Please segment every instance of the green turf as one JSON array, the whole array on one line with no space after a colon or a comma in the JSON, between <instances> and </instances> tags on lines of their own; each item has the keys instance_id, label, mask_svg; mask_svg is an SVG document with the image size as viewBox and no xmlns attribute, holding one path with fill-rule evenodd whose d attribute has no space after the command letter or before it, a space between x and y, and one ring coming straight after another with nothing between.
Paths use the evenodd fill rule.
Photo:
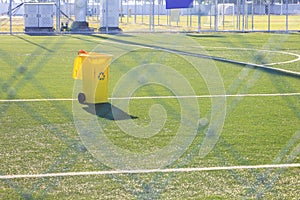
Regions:
<instances>
[{"instance_id":1,"label":"green turf","mask_svg":"<svg viewBox=\"0 0 300 200\"><path fill-rule=\"evenodd\" d=\"M270 14L270 26L268 26L269 22L269 15L253 15L255 16L250 15L243 17L241 14L239 20L240 24L238 26L238 15L232 16L228 15L224 16L224 19L220 16L218 20L219 23L218 28L219 31L269 31L286 31L286 15L274 15ZM170 16L162 15L155 15L154 17L155 31L193 31L198 31L198 16L196 15L187 16L181 15L177 24L177 21L170 21ZM119 27L126 32L148 32L153 30L149 23L151 21L149 15L138 15L136 16L132 15L119 18ZM201 16L201 23L200 27L201 31L215 30L214 24L215 16ZM24 33L24 19L19 16L12 16L12 33ZM299 15L288 15L288 31L299 31L300 27L299 20ZM101 23L98 16L87 16L85 20L89 23L89 27L95 29L96 32L100 27ZM5 33L10 33L10 27L9 16L3 16L0 21L0 32ZM61 22L66 22L71 20L62 15L60 18ZM56 28L56 20L54 16L53 27ZM69 22L69 28L73 25ZM74 19L74 16L68 16ZM242 25L244 20L244 29Z\"/></svg>"},{"instance_id":2,"label":"green turf","mask_svg":"<svg viewBox=\"0 0 300 200\"><path fill-rule=\"evenodd\" d=\"M18 35L14 36L0 35L0 99L40 99L73 98L78 94L73 94L74 81L72 77L73 61L79 49L102 52L126 52L112 62L110 67L109 96L113 95L114 90L122 77L138 66L149 63L156 63L172 67L190 83L196 95L207 95L211 93L205 81L207 77L199 75L193 64L203 67L215 67L219 70L226 94L259 94L300 93L300 78L289 76L272 71L266 71L246 66L182 55L182 51L225 58L232 60L262 64L292 60L294 56L281 53L286 52L300 54L300 34L267 34L263 33L237 34L205 34L183 35L174 34L90 35L36 36ZM249 199L259 198L266 199L299 199L299 191L300 185L299 168L282 169L231 170L221 171L108 175L43 178L26 178L6 180L0 180L0 199ZM300 163L299 151L300 96L290 96L248 97L227 97L226 102L226 117L220 137L212 150L204 158L198 154L208 125L200 126L192 143L179 158L165 167L170 168L273 164L290 163ZM72 101L52 101L48 102L0 102L0 175L115 170L101 161L97 160L83 144L73 119ZM175 136L181 120L180 99L136 99L130 101L128 114L136 118L122 120L126 124L135 123L140 126L147 126L151 121L148 111L155 103L164 106L167 118L162 129L155 135L149 138L134 137L120 130L116 120L110 120L107 112L94 116L83 104L81 112L88 116L96 117L97 122L114 145L135 153L149 153L167 146ZM146 84L136 90L133 96L163 96L174 95L170 89L158 84ZM210 98L197 98L200 111L200 118L207 118L207 123L213 123L214 119L210 119L212 102ZM182 91L182 95L189 95L177 79L158 72L152 73L166 79ZM300 61L286 64L278 64L273 67L300 72ZM135 77L145 83L151 78L151 74ZM180 50L176 53L156 48L168 50ZM182 134L183 140L190 134ZM141 46L133 49L132 44ZM217 81L215 74L211 79ZM182 37L182 41L175 40Z\"/></svg>"}]
</instances>

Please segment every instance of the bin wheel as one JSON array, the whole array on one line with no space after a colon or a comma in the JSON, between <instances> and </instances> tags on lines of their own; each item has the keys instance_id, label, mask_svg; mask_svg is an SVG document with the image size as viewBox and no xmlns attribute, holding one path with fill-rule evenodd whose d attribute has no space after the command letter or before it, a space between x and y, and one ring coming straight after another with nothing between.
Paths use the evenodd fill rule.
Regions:
<instances>
[{"instance_id":1,"label":"bin wheel","mask_svg":"<svg viewBox=\"0 0 300 200\"><path fill-rule=\"evenodd\" d=\"M86 99L85 94L83 93L79 93L78 96L78 100L80 104L84 104L84 103Z\"/></svg>"}]
</instances>

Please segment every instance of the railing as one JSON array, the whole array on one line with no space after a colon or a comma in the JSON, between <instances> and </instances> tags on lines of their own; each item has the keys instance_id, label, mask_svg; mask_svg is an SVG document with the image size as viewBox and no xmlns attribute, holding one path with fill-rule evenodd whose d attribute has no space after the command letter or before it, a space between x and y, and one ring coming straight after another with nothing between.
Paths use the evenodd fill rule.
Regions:
<instances>
[{"instance_id":1,"label":"railing","mask_svg":"<svg viewBox=\"0 0 300 200\"><path fill-rule=\"evenodd\" d=\"M275 4L273 5L260 3L260 4L245 3L233 4L222 4L216 5L212 4L204 5L199 5L195 4L193 8L174 10L167 10L164 4L159 4L152 6L149 4L127 4L124 2L120 5L119 22L119 27L125 32L194 32L217 31L270 31L282 31L287 32L296 31L300 31L300 4ZM24 33L24 6L21 4L13 3L11 13L9 11L9 3L0 3L0 33ZM74 3L60 5L60 30L53 30L58 33L68 33L74 17ZM96 3L89 3L86 20L89 24L89 27L97 33L101 23L99 15L99 5ZM56 14L54 11L53 23L53 27L56 28Z\"/></svg>"}]
</instances>

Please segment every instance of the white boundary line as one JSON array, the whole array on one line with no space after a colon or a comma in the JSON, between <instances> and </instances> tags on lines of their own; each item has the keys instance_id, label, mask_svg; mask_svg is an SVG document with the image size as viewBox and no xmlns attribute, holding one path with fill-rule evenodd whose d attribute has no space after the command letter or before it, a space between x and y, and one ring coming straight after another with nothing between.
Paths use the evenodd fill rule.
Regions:
<instances>
[{"instance_id":1,"label":"white boundary line","mask_svg":"<svg viewBox=\"0 0 300 200\"><path fill-rule=\"evenodd\" d=\"M47 102L52 101L71 101L76 99L68 98L61 98L53 99L55 98L50 98L48 99L0 99L0 102L36 102L49 101Z\"/></svg>"},{"instance_id":2,"label":"white boundary line","mask_svg":"<svg viewBox=\"0 0 300 200\"><path fill-rule=\"evenodd\" d=\"M173 99L192 98L209 98L228 97L267 97L286 96L299 96L300 94L300 93L274 93L272 94L235 94L215 95L197 95L177 96L153 96L125 97L112 97L107 99L112 100L126 100L131 99L135 100L144 99ZM56 101L75 101L78 99L68 98L58 98L56 99L50 98L48 99L0 99L0 103L2 102L6 103L7 102L40 102L47 101L45 102Z\"/></svg>"},{"instance_id":3,"label":"white boundary line","mask_svg":"<svg viewBox=\"0 0 300 200\"><path fill-rule=\"evenodd\" d=\"M133 170L121 170L101 171L79 172L72 172L56 173L40 174L36 174L14 175L4 175L0 176L0 180L3 179L8 179L31 178L36 178L55 177L78 176L97 175L101 175L124 174L134 174L157 173L172 173L189 172L212 171L235 170L259 169L263 169L268 168L266 169L275 168L298 168L300 167L300 163L294 163L292 164L277 164L259 165L237 166L232 166L214 167L192 168L179 168L159 169L155 169Z\"/></svg>"},{"instance_id":4,"label":"white boundary line","mask_svg":"<svg viewBox=\"0 0 300 200\"><path fill-rule=\"evenodd\" d=\"M118 97L114 98L114 97L108 99L113 100L120 100L125 99L123 100L132 99L173 99L192 98L209 98L228 97L266 97L285 96L299 96L300 94L300 93L277 93L272 94L241 94L215 95L200 95L182 96L153 96L135 97Z\"/></svg>"},{"instance_id":5,"label":"white boundary line","mask_svg":"<svg viewBox=\"0 0 300 200\"><path fill-rule=\"evenodd\" d=\"M265 52L276 53L289 55L297 57L295 59L286 61L270 63L263 64L265 65L269 65L269 66L273 65L286 64L300 61L300 55L295 53L282 51L277 51L265 49L258 49L246 48L242 48L226 47L217 47L203 46L203 48L222 49L240 50L249 51ZM196 47L195 45L194 47Z\"/></svg>"},{"instance_id":6,"label":"white boundary line","mask_svg":"<svg viewBox=\"0 0 300 200\"><path fill-rule=\"evenodd\" d=\"M299 57L293 60L286 61L274 63L264 64L266 65L251 63L234 60L228 59L221 57L216 57L211 55L203 54L199 54L198 56L202 58L210 59L225 62L223 61L229 62L235 64L250 66L259 67L257 68L265 69L274 70L278 72L282 72L287 74L292 75L300 76L300 72L292 71L280 68L271 67L269 66L280 64L284 64L296 62L300 60L300 55L295 53L280 51L275 51L263 49L258 51L261 51L274 52L292 55L297 57ZM190 52L183 52L179 53L179 52L175 50L162 48L158 47L151 47L146 45L138 44L126 44L121 42L107 41L106 42L115 44L119 44L133 46L160 50L173 53L178 53L182 55L186 55L190 56L195 55L194 53ZM238 49L245 50L248 48L235 48L225 47L223 48L229 49ZM250 48L247 50L257 50L255 49L250 49ZM199 47L203 48L200 46L192 46L195 47ZM221 48L223 47L212 47L215 48Z\"/></svg>"}]
</instances>

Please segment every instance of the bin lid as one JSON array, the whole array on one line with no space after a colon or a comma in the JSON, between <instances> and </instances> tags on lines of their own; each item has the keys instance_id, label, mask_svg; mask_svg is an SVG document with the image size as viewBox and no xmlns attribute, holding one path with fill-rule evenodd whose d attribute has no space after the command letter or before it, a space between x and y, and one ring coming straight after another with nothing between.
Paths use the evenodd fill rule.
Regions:
<instances>
[{"instance_id":1,"label":"bin lid","mask_svg":"<svg viewBox=\"0 0 300 200\"><path fill-rule=\"evenodd\" d=\"M110 58L114 56L110 54L99 53L95 52L81 53L79 52L78 56L85 57L93 58L93 57L97 58L102 57L108 58L108 57Z\"/></svg>"},{"instance_id":2,"label":"bin lid","mask_svg":"<svg viewBox=\"0 0 300 200\"><path fill-rule=\"evenodd\" d=\"M105 54L101 53L93 52L79 51L77 56L74 61L73 76L74 79L82 79L82 66L85 61L89 61L85 63L87 64L87 66L91 64L96 64L100 67L103 68L107 68L109 63L111 60L113 56L109 54Z\"/></svg>"}]
</instances>

